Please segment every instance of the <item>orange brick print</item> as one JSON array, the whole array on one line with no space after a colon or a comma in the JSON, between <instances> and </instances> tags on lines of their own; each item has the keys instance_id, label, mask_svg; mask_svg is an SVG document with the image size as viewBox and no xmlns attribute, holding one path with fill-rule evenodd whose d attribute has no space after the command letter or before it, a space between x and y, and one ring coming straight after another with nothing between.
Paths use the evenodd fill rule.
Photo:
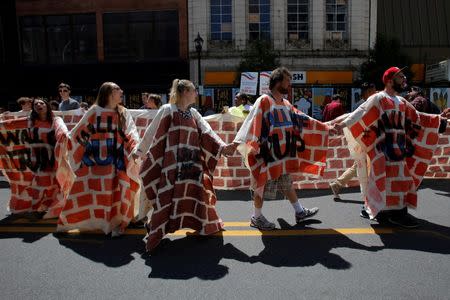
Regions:
<instances>
[{"instance_id":1,"label":"orange brick print","mask_svg":"<svg viewBox=\"0 0 450 300\"><path fill-rule=\"evenodd\" d=\"M411 186L411 181L406 181L396 180L391 182L391 191L394 192L406 192L410 190Z\"/></svg>"},{"instance_id":2,"label":"orange brick print","mask_svg":"<svg viewBox=\"0 0 450 300\"><path fill-rule=\"evenodd\" d=\"M79 196L77 199L77 206L80 207L88 206L93 204L93 198L92 194L87 194L85 195Z\"/></svg>"},{"instance_id":3,"label":"orange brick print","mask_svg":"<svg viewBox=\"0 0 450 300\"><path fill-rule=\"evenodd\" d=\"M112 165L109 165L105 166L96 166L96 167L91 169L92 174L94 175L101 176L105 176L109 175L113 173L113 170Z\"/></svg>"},{"instance_id":4,"label":"orange brick print","mask_svg":"<svg viewBox=\"0 0 450 300\"><path fill-rule=\"evenodd\" d=\"M89 190L96 191L102 191L102 188L101 179L97 178L90 178L92 179L88 179L88 186Z\"/></svg>"},{"instance_id":5,"label":"orange brick print","mask_svg":"<svg viewBox=\"0 0 450 300\"><path fill-rule=\"evenodd\" d=\"M395 109L395 105L393 101L387 98L382 98L380 101L381 108L384 110L390 110Z\"/></svg>"},{"instance_id":6,"label":"orange brick print","mask_svg":"<svg viewBox=\"0 0 450 300\"><path fill-rule=\"evenodd\" d=\"M429 145L434 145L438 142L439 138L438 134L433 132L431 132L427 135L426 144Z\"/></svg>"},{"instance_id":7,"label":"orange brick print","mask_svg":"<svg viewBox=\"0 0 450 300\"><path fill-rule=\"evenodd\" d=\"M303 139L307 145L312 146L321 146L323 142L321 134L304 134L303 137Z\"/></svg>"},{"instance_id":8,"label":"orange brick print","mask_svg":"<svg viewBox=\"0 0 450 300\"><path fill-rule=\"evenodd\" d=\"M386 206L388 207L392 206L396 206L399 205L400 201L400 197L398 196L386 196Z\"/></svg>"},{"instance_id":9,"label":"orange brick print","mask_svg":"<svg viewBox=\"0 0 450 300\"><path fill-rule=\"evenodd\" d=\"M87 209L85 210L79 211L79 212L67 215L66 219L69 224L81 222L87 220L91 218L90 212L89 209Z\"/></svg>"},{"instance_id":10,"label":"orange brick print","mask_svg":"<svg viewBox=\"0 0 450 300\"><path fill-rule=\"evenodd\" d=\"M386 176L389 177L397 177L399 174L399 166L395 165L388 165L390 166L386 166Z\"/></svg>"},{"instance_id":11,"label":"orange brick print","mask_svg":"<svg viewBox=\"0 0 450 300\"><path fill-rule=\"evenodd\" d=\"M363 121L366 126L370 126L371 125L376 121L377 121L380 116L380 112L378 108L374 106L364 115L363 120Z\"/></svg>"},{"instance_id":12,"label":"orange brick print","mask_svg":"<svg viewBox=\"0 0 450 300\"><path fill-rule=\"evenodd\" d=\"M84 190L84 182L82 181L75 181L73 185L71 190L71 194L76 194L84 192L85 188Z\"/></svg>"},{"instance_id":13,"label":"orange brick print","mask_svg":"<svg viewBox=\"0 0 450 300\"><path fill-rule=\"evenodd\" d=\"M358 138L363 132L364 130L363 126L359 123L356 123L350 127L350 131L352 134L354 138Z\"/></svg>"},{"instance_id":14,"label":"orange brick print","mask_svg":"<svg viewBox=\"0 0 450 300\"><path fill-rule=\"evenodd\" d=\"M96 198L97 205L101 206L105 206L107 207L112 205L112 196L109 194L98 194L95 196Z\"/></svg>"},{"instance_id":15,"label":"orange brick print","mask_svg":"<svg viewBox=\"0 0 450 300\"><path fill-rule=\"evenodd\" d=\"M96 209L95 208L94 213L95 218L100 219L104 219L105 217L105 213L103 209Z\"/></svg>"}]
</instances>

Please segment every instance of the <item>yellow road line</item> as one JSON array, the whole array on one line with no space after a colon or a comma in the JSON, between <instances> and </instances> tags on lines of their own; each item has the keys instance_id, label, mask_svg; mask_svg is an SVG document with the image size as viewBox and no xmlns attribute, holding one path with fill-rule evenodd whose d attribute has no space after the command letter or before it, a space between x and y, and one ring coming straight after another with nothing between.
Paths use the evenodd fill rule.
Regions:
<instances>
[{"instance_id":1,"label":"yellow road line","mask_svg":"<svg viewBox=\"0 0 450 300\"><path fill-rule=\"evenodd\" d=\"M369 228L337 228L335 229L306 229L298 230L294 229L286 230L261 231L257 230L227 230L216 233L213 235L220 236L300 236L323 235L337 235L341 234L348 235L355 235L390 234L394 233L394 230L390 228L381 228L377 229ZM54 227L9 227L0 227L0 233L52 233L56 232ZM144 229L127 229L124 235L145 235L146 233ZM185 236L188 234L195 234L194 230L186 229L188 230L179 230L168 235L172 236ZM79 230L75 229L67 232L67 234L89 234L102 235L101 231L80 232Z\"/></svg>"}]
</instances>

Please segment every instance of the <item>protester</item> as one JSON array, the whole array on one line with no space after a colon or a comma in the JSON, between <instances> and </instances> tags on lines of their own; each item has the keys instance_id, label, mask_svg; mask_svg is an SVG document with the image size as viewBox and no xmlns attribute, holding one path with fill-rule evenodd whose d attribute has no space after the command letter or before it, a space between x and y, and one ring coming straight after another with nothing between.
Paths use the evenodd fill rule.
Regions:
<instances>
[{"instance_id":1,"label":"protester","mask_svg":"<svg viewBox=\"0 0 450 300\"><path fill-rule=\"evenodd\" d=\"M20 97L17 101L17 103L21 106L21 110L18 112L31 112L32 108L32 103L33 99L28 97Z\"/></svg>"},{"instance_id":2,"label":"protester","mask_svg":"<svg viewBox=\"0 0 450 300\"><path fill-rule=\"evenodd\" d=\"M440 114L441 112L438 106L429 100L424 94L421 88L416 86L412 86L409 93L407 94L406 99L420 112L428 113L433 114Z\"/></svg>"},{"instance_id":3,"label":"protester","mask_svg":"<svg viewBox=\"0 0 450 300\"><path fill-rule=\"evenodd\" d=\"M30 117L10 120L0 123L0 131L5 132L12 131L21 133L22 138L11 144L1 144L0 149L0 166L9 182L11 187L11 199L9 205L9 211L14 214L29 212L35 212L46 213L45 218L57 217L61 208L63 199L60 187L57 181L56 174L58 167L55 152L55 144L65 141L68 133L67 128L62 119L54 116L48 102L40 98L35 98L32 103ZM28 153L27 159L24 159L24 153Z\"/></svg>"},{"instance_id":4,"label":"protester","mask_svg":"<svg viewBox=\"0 0 450 300\"><path fill-rule=\"evenodd\" d=\"M352 112L353 111L357 108L363 103L372 95L375 93L376 93L376 88L375 84L366 82L364 82L361 86L361 99L357 102L356 102L352 108Z\"/></svg>"},{"instance_id":5,"label":"protester","mask_svg":"<svg viewBox=\"0 0 450 300\"><path fill-rule=\"evenodd\" d=\"M52 111L58 111L59 109L59 102L55 100L51 100L53 101L49 101L51 102L49 103L52 109Z\"/></svg>"},{"instance_id":6,"label":"protester","mask_svg":"<svg viewBox=\"0 0 450 300\"><path fill-rule=\"evenodd\" d=\"M162 103L161 98L161 96L156 94L143 93L142 96L142 101L144 105L139 109L159 109Z\"/></svg>"},{"instance_id":7,"label":"protester","mask_svg":"<svg viewBox=\"0 0 450 300\"><path fill-rule=\"evenodd\" d=\"M148 230L147 250L150 251L156 247L165 235L182 228L190 228L196 230L203 235L208 235L223 229L223 224L216 211L215 204L217 199L212 185L214 169L221 154L230 155L235 151L234 145L226 145L196 110L190 107L196 101L197 93L192 81L174 79L170 93L170 103L162 106L149 126L136 150L133 158L144 157L141 169L144 190L149 204L154 208L147 226Z\"/></svg>"},{"instance_id":8,"label":"protester","mask_svg":"<svg viewBox=\"0 0 450 300\"><path fill-rule=\"evenodd\" d=\"M340 198L339 192L349 181L357 175L357 165L356 160L351 167L345 171L342 175L337 178L337 180L330 183L330 187L334 195L334 200L339 200ZM372 83L368 83L366 82L361 85L361 94L362 96L360 101L356 105L355 109L363 103L371 96L376 92L375 85ZM348 114L347 115L343 115L334 120L337 121L340 119L340 121L344 120ZM364 216L368 216L364 207L360 213Z\"/></svg>"},{"instance_id":9,"label":"protester","mask_svg":"<svg viewBox=\"0 0 450 300\"><path fill-rule=\"evenodd\" d=\"M342 103L339 101L343 99L342 98L339 94L336 94L332 96L332 102L326 105L324 110L323 113L323 121L325 122L333 120L342 115L345 113L345 110Z\"/></svg>"},{"instance_id":10,"label":"protester","mask_svg":"<svg viewBox=\"0 0 450 300\"><path fill-rule=\"evenodd\" d=\"M409 103L399 95L404 89L406 85L406 78L400 68L392 67L385 71L382 79L385 86L384 91L374 94L356 110L340 123L335 124L335 128L339 131L346 127L346 136L349 147L357 162L358 168L358 175L364 200L370 219L376 218L379 222L387 221L393 224L408 228L413 228L419 225L417 220L407 213L407 207L415 208L417 204L417 190L430 162L439 139L438 132L444 132L448 122L444 117L448 112L444 112L442 116L420 113ZM367 169L366 158L371 166Z\"/></svg>"},{"instance_id":11,"label":"protester","mask_svg":"<svg viewBox=\"0 0 450 300\"><path fill-rule=\"evenodd\" d=\"M62 111L74 110L79 108L79 102L72 98L70 98L71 89L69 85L65 83L61 83L58 87L58 91L61 99L61 101L59 105L59 110Z\"/></svg>"},{"instance_id":12,"label":"protester","mask_svg":"<svg viewBox=\"0 0 450 300\"><path fill-rule=\"evenodd\" d=\"M325 168L328 139L328 132L331 128L327 125L311 118L298 110L287 100L282 97L288 93L292 77L290 72L285 67L274 70L271 74L269 85L270 93L259 97L245 120L236 136L234 143L239 145L238 149L244 157L247 166L251 172L251 188L253 192L254 213L250 220L250 225L261 230L271 230L275 228L275 224L267 220L262 213L264 198L275 198L278 190L292 203L295 213L295 219L298 223L312 216L318 212L318 208L305 208L299 203L296 192L292 185L290 174L297 174L320 175Z\"/></svg>"},{"instance_id":13,"label":"protester","mask_svg":"<svg viewBox=\"0 0 450 300\"><path fill-rule=\"evenodd\" d=\"M234 101L235 101L235 106L229 108L228 112L233 115L236 116L244 118L247 116L252 106L249 100L249 96L248 95L244 93L240 92L236 93Z\"/></svg>"},{"instance_id":14,"label":"protester","mask_svg":"<svg viewBox=\"0 0 450 300\"><path fill-rule=\"evenodd\" d=\"M138 206L139 175L137 166L133 160L129 160L130 155L139 141L139 137L133 120L127 109L120 105L123 92L119 86L112 82L105 82L100 87L95 104L87 111L79 122L70 132L70 140L67 148L70 169L66 173L65 184L69 192L66 198L65 205L60 215L57 230L66 231L71 229L88 230L100 229L106 234L110 233L114 236L121 234L136 215L135 210Z\"/></svg>"}]
</instances>

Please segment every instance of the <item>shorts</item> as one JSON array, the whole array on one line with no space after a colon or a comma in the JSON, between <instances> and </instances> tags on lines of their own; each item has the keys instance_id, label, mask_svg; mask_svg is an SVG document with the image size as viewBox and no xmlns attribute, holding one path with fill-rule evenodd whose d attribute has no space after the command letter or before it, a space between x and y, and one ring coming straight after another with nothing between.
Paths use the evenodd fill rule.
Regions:
<instances>
[{"instance_id":1,"label":"shorts","mask_svg":"<svg viewBox=\"0 0 450 300\"><path fill-rule=\"evenodd\" d=\"M278 178L274 180L268 180L264 188L263 198L266 199L276 199L277 193L278 191L282 193L288 192L291 188L292 186L292 182L291 178L289 174L283 174Z\"/></svg>"}]
</instances>

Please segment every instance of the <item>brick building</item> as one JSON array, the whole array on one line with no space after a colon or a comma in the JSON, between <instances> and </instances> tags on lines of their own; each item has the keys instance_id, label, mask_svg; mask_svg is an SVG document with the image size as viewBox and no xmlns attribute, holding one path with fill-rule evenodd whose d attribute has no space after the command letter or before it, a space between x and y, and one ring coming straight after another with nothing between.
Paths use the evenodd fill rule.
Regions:
<instances>
[{"instance_id":1,"label":"brick building","mask_svg":"<svg viewBox=\"0 0 450 300\"><path fill-rule=\"evenodd\" d=\"M43 96L48 98L57 97L57 85L61 82L68 82L72 87L72 95L84 100L92 100L100 84L105 81L114 81L123 88L129 107L137 107L141 105L139 96L142 91L161 93L167 93L173 78L189 77L188 60L187 3L181 0L147 1L117 0L64 1L44 0L40 1L24 0L6 0L0 2L0 63L7 78L0 86L0 98L5 107L9 101L9 109L14 109L15 99L19 96Z\"/></svg>"}]
</instances>

